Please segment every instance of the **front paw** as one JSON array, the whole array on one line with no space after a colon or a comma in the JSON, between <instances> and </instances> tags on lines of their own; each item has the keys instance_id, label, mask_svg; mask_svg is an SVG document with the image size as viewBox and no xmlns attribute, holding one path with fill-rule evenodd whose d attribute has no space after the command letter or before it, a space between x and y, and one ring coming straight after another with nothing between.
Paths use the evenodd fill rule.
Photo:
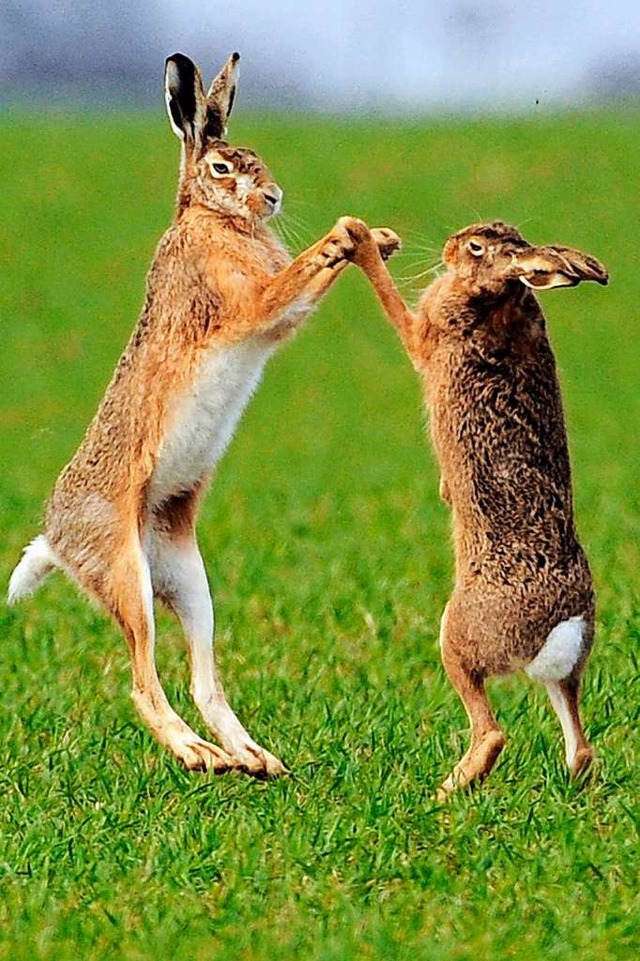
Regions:
<instances>
[{"instance_id":1,"label":"front paw","mask_svg":"<svg viewBox=\"0 0 640 961\"><path fill-rule=\"evenodd\" d=\"M357 249L364 243L371 238L371 233L365 222L356 218L346 216L340 218L325 239L319 254L323 267L332 267L341 261L354 259Z\"/></svg>"},{"instance_id":2,"label":"front paw","mask_svg":"<svg viewBox=\"0 0 640 961\"><path fill-rule=\"evenodd\" d=\"M389 228L371 228L371 235L378 248L379 253L383 260L389 259L393 254L401 249L402 245L400 237L394 231Z\"/></svg>"}]
</instances>

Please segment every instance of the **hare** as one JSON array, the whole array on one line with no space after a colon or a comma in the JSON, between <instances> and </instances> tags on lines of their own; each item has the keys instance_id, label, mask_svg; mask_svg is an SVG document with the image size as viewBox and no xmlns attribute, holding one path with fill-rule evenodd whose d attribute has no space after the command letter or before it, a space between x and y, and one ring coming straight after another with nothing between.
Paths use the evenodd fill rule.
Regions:
<instances>
[{"instance_id":1,"label":"hare","mask_svg":"<svg viewBox=\"0 0 640 961\"><path fill-rule=\"evenodd\" d=\"M253 741L228 704L213 659L214 614L205 571L193 528L202 494L273 351L296 328L343 269L354 250L349 218L342 218L329 233L293 261L266 223L280 208L283 194L258 156L249 149L232 147L223 139L236 88L239 55L232 54L205 94L200 72L189 58L177 53L166 60L165 84L167 108L172 128L181 141L181 168L174 221L162 238L149 271L142 314L79 449L59 477L48 505L44 532L27 547L9 582L9 602L30 594L53 568L60 568L110 612L124 632L132 659L134 705L154 735L189 769L223 771L237 767L256 776L277 775L287 770L279 759ZM172 709L161 686L155 666L153 598L161 600L176 613L187 639L191 663L191 693L204 721L221 746L200 738ZM390 231L373 232L386 256L398 247L398 238Z\"/></svg>"},{"instance_id":2,"label":"hare","mask_svg":"<svg viewBox=\"0 0 640 961\"><path fill-rule=\"evenodd\" d=\"M407 308L379 256L373 238L358 243L354 259L370 279L413 364L423 378L433 443L441 470L441 494L452 510L456 569L454 590L442 617L440 642L444 666L469 715L472 731L471 747L440 788L439 798L488 774L506 742L485 694L485 678L521 670L544 683L563 730L567 763L574 778L587 769L594 754L583 733L578 706L580 679L594 634L594 595L589 567L574 528L570 466L562 404L553 353L545 329L545 321L534 291L577 284L584 279L608 283L607 269L594 258L567 247L529 245L514 227L498 222L470 226L450 236L443 250L447 271L425 291L414 314Z\"/></svg>"}]
</instances>

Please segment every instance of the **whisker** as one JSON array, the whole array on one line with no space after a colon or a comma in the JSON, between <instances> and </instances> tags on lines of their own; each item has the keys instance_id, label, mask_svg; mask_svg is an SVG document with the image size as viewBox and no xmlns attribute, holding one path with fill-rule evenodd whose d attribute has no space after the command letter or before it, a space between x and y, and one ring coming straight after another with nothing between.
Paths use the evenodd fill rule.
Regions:
<instances>
[{"instance_id":1,"label":"whisker","mask_svg":"<svg viewBox=\"0 0 640 961\"><path fill-rule=\"evenodd\" d=\"M425 270L429 265L429 261L427 261L422 257L418 258L412 257L411 259L404 257L400 254L396 254L394 258L395 262L402 262L403 267L405 267L411 270Z\"/></svg>"},{"instance_id":2,"label":"whisker","mask_svg":"<svg viewBox=\"0 0 640 961\"><path fill-rule=\"evenodd\" d=\"M395 282L398 289L410 295L418 294L421 289L420 285L416 284L412 278L395 277Z\"/></svg>"},{"instance_id":3,"label":"whisker","mask_svg":"<svg viewBox=\"0 0 640 961\"><path fill-rule=\"evenodd\" d=\"M519 231L528 224L535 221L537 218L532 215L517 223L517 228Z\"/></svg>"},{"instance_id":4,"label":"whisker","mask_svg":"<svg viewBox=\"0 0 640 961\"><path fill-rule=\"evenodd\" d=\"M432 255L437 255L441 249L441 245L435 246L432 244L425 241L419 241L403 233L403 240L408 248L423 252Z\"/></svg>"},{"instance_id":5,"label":"whisker","mask_svg":"<svg viewBox=\"0 0 640 961\"><path fill-rule=\"evenodd\" d=\"M426 281L430 282L432 278L438 277L444 266L443 260L420 271L398 276L397 281L398 285L407 288L415 287L416 288L423 287Z\"/></svg>"},{"instance_id":6,"label":"whisker","mask_svg":"<svg viewBox=\"0 0 640 961\"><path fill-rule=\"evenodd\" d=\"M413 230L406 230L402 232L402 237L409 246L434 254L438 255L443 245L439 241L435 247L433 244L433 238L421 232Z\"/></svg>"},{"instance_id":7,"label":"whisker","mask_svg":"<svg viewBox=\"0 0 640 961\"><path fill-rule=\"evenodd\" d=\"M405 260L402 265L412 271L420 275L426 274L432 272L443 264L442 257L437 257L439 258L430 262L423 259L417 261L414 259L410 261ZM419 269L414 271L414 267Z\"/></svg>"},{"instance_id":8,"label":"whisker","mask_svg":"<svg viewBox=\"0 0 640 961\"><path fill-rule=\"evenodd\" d=\"M296 246L302 247L307 246L311 241L311 232L306 222L293 214L288 209L285 213L280 215L279 222L282 231L289 239L293 238Z\"/></svg>"},{"instance_id":9,"label":"whisker","mask_svg":"<svg viewBox=\"0 0 640 961\"><path fill-rule=\"evenodd\" d=\"M303 239L300 234L300 232L292 221L291 214L281 215L274 223L274 227L277 233L286 245L295 248L304 246Z\"/></svg>"},{"instance_id":10,"label":"whisker","mask_svg":"<svg viewBox=\"0 0 640 961\"><path fill-rule=\"evenodd\" d=\"M438 272L440 265L435 265L437 266L430 267L420 271L413 271L409 273L400 275L405 278L420 279Z\"/></svg>"},{"instance_id":11,"label":"whisker","mask_svg":"<svg viewBox=\"0 0 640 961\"><path fill-rule=\"evenodd\" d=\"M291 221L304 236L311 237L311 231L309 227L307 222L301 217L297 216L296 214L288 213L288 216Z\"/></svg>"}]
</instances>

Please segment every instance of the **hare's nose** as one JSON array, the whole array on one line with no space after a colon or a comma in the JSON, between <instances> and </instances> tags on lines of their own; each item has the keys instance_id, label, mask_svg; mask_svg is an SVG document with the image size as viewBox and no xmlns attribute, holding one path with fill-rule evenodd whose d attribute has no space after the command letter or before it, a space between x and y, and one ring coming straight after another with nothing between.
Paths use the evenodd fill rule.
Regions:
<instances>
[{"instance_id":1,"label":"hare's nose","mask_svg":"<svg viewBox=\"0 0 640 961\"><path fill-rule=\"evenodd\" d=\"M271 207L274 214L278 213L281 207L282 202L283 192L276 184L272 183L264 187L262 191L265 200Z\"/></svg>"}]
</instances>

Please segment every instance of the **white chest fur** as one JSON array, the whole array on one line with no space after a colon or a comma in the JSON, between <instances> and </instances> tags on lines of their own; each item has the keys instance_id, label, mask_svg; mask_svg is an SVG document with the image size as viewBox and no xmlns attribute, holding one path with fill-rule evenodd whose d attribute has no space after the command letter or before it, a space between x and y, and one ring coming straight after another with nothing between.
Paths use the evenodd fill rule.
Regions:
<instances>
[{"instance_id":1,"label":"white chest fur","mask_svg":"<svg viewBox=\"0 0 640 961\"><path fill-rule=\"evenodd\" d=\"M266 361L274 348L250 339L235 345L218 347L203 358L197 377L188 392L176 399L173 410L169 411L167 431L159 450L157 462L150 482L149 495L152 503L160 503L173 495L193 489L194 485L210 471L223 454L231 439L236 426L253 392L259 384Z\"/></svg>"}]
</instances>

